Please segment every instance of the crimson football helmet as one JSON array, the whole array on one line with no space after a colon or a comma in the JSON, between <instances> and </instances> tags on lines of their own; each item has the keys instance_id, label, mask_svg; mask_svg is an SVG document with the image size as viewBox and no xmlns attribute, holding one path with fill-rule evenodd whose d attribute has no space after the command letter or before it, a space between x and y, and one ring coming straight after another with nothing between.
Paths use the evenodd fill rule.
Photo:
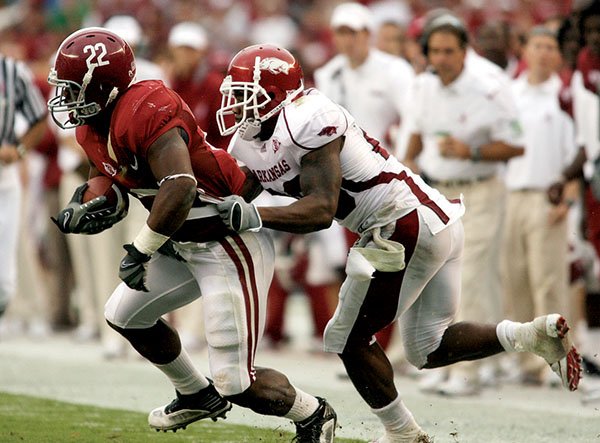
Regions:
<instances>
[{"instance_id":1,"label":"crimson football helmet","mask_svg":"<svg viewBox=\"0 0 600 443\"><path fill-rule=\"evenodd\" d=\"M68 36L59 47L54 64L49 73L48 82L57 88L56 94L48 103L48 108L56 124L63 129L70 128L86 124L86 119L97 115L116 99L119 94L126 90L134 80L136 72L135 58L131 49L125 41L109 30L101 28L84 28ZM67 121L59 121L64 118L65 114L69 115Z\"/></svg>"},{"instance_id":2,"label":"crimson football helmet","mask_svg":"<svg viewBox=\"0 0 600 443\"><path fill-rule=\"evenodd\" d=\"M239 133L242 138L249 140L258 134L261 123L276 115L282 108L293 101L303 90L303 72L296 58L288 50L269 44L260 44L247 47L236 54L230 63L228 69L228 74L223 81L220 88L222 96L221 106L217 113L217 121L221 135L229 135L239 129ZM235 115L235 124L228 126L226 116Z\"/></svg>"}]
</instances>

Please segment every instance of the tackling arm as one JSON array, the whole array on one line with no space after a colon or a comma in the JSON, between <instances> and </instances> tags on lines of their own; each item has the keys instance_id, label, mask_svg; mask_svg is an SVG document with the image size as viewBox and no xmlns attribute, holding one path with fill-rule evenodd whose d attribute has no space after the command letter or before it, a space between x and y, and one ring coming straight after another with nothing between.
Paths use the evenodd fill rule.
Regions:
<instances>
[{"instance_id":1,"label":"tackling arm","mask_svg":"<svg viewBox=\"0 0 600 443\"><path fill-rule=\"evenodd\" d=\"M342 177L340 161L340 153L344 140L340 137L304 156L301 163L300 183L303 197L288 206L272 207L262 207L258 208L264 227L295 233L305 233L320 230L330 226L336 212Z\"/></svg>"},{"instance_id":2,"label":"tackling arm","mask_svg":"<svg viewBox=\"0 0 600 443\"><path fill-rule=\"evenodd\" d=\"M253 174L248 167L244 166L240 168L246 175L246 179L239 194L244 198L245 201L249 202L257 198L259 194L263 191L262 185L254 173Z\"/></svg>"}]
</instances>

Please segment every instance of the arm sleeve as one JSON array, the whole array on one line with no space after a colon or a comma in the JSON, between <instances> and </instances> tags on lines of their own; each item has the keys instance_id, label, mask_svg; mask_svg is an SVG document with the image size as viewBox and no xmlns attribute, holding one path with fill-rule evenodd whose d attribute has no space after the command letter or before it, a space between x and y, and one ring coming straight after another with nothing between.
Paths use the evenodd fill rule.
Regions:
<instances>
[{"instance_id":1,"label":"arm sleeve","mask_svg":"<svg viewBox=\"0 0 600 443\"><path fill-rule=\"evenodd\" d=\"M564 129L561 132L563 138L561 141L561 145L564 153L563 157L565 160L565 166L571 163L577 155L578 151L574 126L574 123L572 119L568 114L563 111L560 112L561 120L561 127Z\"/></svg>"},{"instance_id":2,"label":"arm sleeve","mask_svg":"<svg viewBox=\"0 0 600 443\"><path fill-rule=\"evenodd\" d=\"M414 73L409 65L403 60L399 60L390 66L389 79L390 84L388 89L392 95L392 99L395 108L402 121L406 118L407 110L409 109L408 104L409 91L412 89L412 85L414 81Z\"/></svg>"},{"instance_id":3,"label":"arm sleeve","mask_svg":"<svg viewBox=\"0 0 600 443\"><path fill-rule=\"evenodd\" d=\"M406 103L408 111L403 116L401 129L404 134L407 141L411 134L422 132L422 122L423 106L425 97L422 94L422 82L417 79L412 84L411 89L407 92Z\"/></svg>"},{"instance_id":4,"label":"arm sleeve","mask_svg":"<svg viewBox=\"0 0 600 443\"><path fill-rule=\"evenodd\" d=\"M490 132L491 141L500 141L512 145L524 145L524 137L522 127L518 117L518 113L511 87L505 86L498 90L492 93L490 111L495 113Z\"/></svg>"}]
</instances>

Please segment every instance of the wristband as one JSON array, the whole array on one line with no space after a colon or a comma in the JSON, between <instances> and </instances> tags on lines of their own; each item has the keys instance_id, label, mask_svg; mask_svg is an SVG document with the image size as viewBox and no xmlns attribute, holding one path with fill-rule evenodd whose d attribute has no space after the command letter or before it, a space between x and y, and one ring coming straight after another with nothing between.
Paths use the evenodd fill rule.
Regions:
<instances>
[{"instance_id":1,"label":"wristband","mask_svg":"<svg viewBox=\"0 0 600 443\"><path fill-rule=\"evenodd\" d=\"M168 180L172 180L180 178L187 178L192 179L195 183L197 186L197 181L195 177L193 175L185 173L180 173L176 174L168 175L164 177L158 182L157 183L159 187L166 181Z\"/></svg>"},{"instance_id":2,"label":"wristband","mask_svg":"<svg viewBox=\"0 0 600 443\"><path fill-rule=\"evenodd\" d=\"M146 224L145 224L140 231L134 240L133 244L137 250L145 254L150 256L160 248L169 238L169 237L154 231Z\"/></svg>"},{"instance_id":3,"label":"wristband","mask_svg":"<svg viewBox=\"0 0 600 443\"><path fill-rule=\"evenodd\" d=\"M23 158L26 155L27 151L27 150L23 144L18 144L16 147L16 148L19 158Z\"/></svg>"},{"instance_id":4,"label":"wristband","mask_svg":"<svg viewBox=\"0 0 600 443\"><path fill-rule=\"evenodd\" d=\"M470 147L470 157L473 162L477 162L481 160L482 159L481 154L481 148L478 146L474 146Z\"/></svg>"}]
</instances>

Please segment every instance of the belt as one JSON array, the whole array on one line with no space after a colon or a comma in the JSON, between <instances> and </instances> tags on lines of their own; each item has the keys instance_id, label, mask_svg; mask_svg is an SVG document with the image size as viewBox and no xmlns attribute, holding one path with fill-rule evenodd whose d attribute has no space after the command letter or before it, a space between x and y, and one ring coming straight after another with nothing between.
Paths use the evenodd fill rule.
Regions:
<instances>
[{"instance_id":1,"label":"belt","mask_svg":"<svg viewBox=\"0 0 600 443\"><path fill-rule=\"evenodd\" d=\"M480 176L468 178L461 178L445 180L439 180L433 179L425 174L421 173L421 176L426 183L432 186L436 186L453 187L473 185L474 184L484 182L490 180L496 176L495 174L484 176Z\"/></svg>"},{"instance_id":2,"label":"belt","mask_svg":"<svg viewBox=\"0 0 600 443\"><path fill-rule=\"evenodd\" d=\"M546 190L538 188L522 188L518 189L509 189L509 192L518 193L544 193L547 191Z\"/></svg>"}]
</instances>

